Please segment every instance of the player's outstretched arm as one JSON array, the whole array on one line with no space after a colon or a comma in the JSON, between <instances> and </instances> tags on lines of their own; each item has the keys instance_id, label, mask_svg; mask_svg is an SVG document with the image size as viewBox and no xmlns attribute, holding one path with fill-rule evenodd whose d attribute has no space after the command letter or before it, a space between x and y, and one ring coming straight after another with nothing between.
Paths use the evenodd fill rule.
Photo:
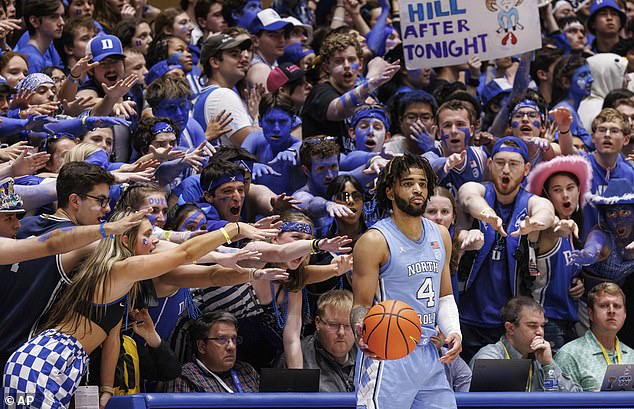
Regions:
<instances>
[{"instance_id":1,"label":"player's outstretched arm","mask_svg":"<svg viewBox=\"0 0 634 409\"><path fill-rule=\"evenodd\" d=\"M353 259L354 259L352 287L353 291L353 307L351 313L351 324L355 332L356 341L362 351L367 354L373 355L368 349L362 338L361 333L364 318L371 306L378 283L379 271L380 267L388 261L389 257L389 250L384 237L378 230L370 229L359 239L354 248L353 253Z\"/></svg>"},{"instance_id":2,"label":"player's outstretched arm","mask_svg":"<svg viewBox=\"0 0 634 409\"><path fill-rule=\"evenodd\" d=\"M445 355L440 358L440 361L447 364L455 360L462 350L462 335L460 329L458 310L453 295L449 266L451 257L452 245L451 238L447 229L443 226L439 226L446 254L441 277L440 294L438 316L438 325L446 338L446 343L450 348Z\"/></svg>"}]
</instances>

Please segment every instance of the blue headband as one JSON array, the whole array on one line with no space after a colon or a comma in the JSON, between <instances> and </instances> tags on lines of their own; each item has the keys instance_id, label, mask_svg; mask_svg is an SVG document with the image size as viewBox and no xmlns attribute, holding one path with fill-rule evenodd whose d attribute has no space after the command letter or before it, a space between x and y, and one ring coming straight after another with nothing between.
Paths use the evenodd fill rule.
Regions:
<instances>
[{"instance_id":1,"label":"blue headband","mask_svg":"<svg viewBox=\"0 0 634 409\"><path fill-rule=\"evenodd\" d=\"M244 177L240 174L226 174L220 176L212 181L207 189L208 192L213 192L220 186L226 183L239 181L244 183Z\"/></svg>"},{"instance_id":2,"label":"blue headband","mask_svg":"<svg viewBox=\"0 0 634 409\"><path fill-rule=\"evenodd\" d=\"M297 232L304 233L308 234L312 236L314 234L313 227L309 224L301 222L284 222L280 228L278 229L282 232Z\"/></svg>"},{"instance_id":3,"label":"blue headband","mask_svg":"<svg viewBox=\"0 0 634 409\"><path fill-rule=\"evenodd\" d=\"M360 109L355 112L350 122L352 128L355 128L358 123L361 119L369 118L373 118L381 120L384 123L386 130L389 130L390 126L389 120L386 113L382 108L376 107L368 107L370 108Z\"/></svg>"},{"instance_id":4,"label":"blue headband","mask_svg":"<svg viewBox=\"0 0 634 409\"><path fill-rule=\"evenodd\" d=\"M176 134L176 132L174 128L169 124L161 121L154 124L151 131L153 136L157 135L161 133L172 133Z\"/></svg>"},{"instance_id":5,"label":"blue headband","mask_svg":"<svg viewBox=\"0 0 634 409\"><path fill-rule=\"evenodd\" d=\"M520 101L520 102L516 104L511 113L511 118L519 109L524 108L528 108L533 109L539 113L543 124L544 120L545 122L545 117L543 112L540 109L538 105L535 101L529 99L525 99Z\"/></svg>"},{"instance_id":6,"label":"blue headband","mask_svg":"<svg viewBox=\"0 0 634 409\"><path fill-rule=\"evenodd\" d=\"M493 158L498 152L502 151L519 153L527 163L529 160L528 149L525 143L520 139L516 137L506 137L498 139L494 146L490 157ZM519 147L517 148L506 144L511 141Z\"/></svg>"}]
</instances>

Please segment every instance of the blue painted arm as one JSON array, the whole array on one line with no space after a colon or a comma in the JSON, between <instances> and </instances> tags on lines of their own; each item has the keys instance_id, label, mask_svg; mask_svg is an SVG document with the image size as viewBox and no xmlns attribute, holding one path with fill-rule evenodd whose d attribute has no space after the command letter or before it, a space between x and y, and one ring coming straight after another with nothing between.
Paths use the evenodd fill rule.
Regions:
<instances>
[{"instance_id":1,"label":"blue painted arm","mask_svg":"<svg viewBox=\"0 0 634 409\"><path fill-rule=\"evenodd\" d=\"M590 265L596 263L604 247L609 247L610 239L607 233L600 230L594 229L589 234L587 238L583 250L573 250L571 254L571 263L579 266Z\"/></svg>"},{"instance_id":2,"label":"blue painted arm","mask_svg":"<svg viewBox=\"0 0 634 409\"><path fill-rule=\"evenodd\" d=\"M379 4L381 7L381 13L377 20L376 24L366 36L368 48L373 52L375 56L384 56L386 49L386 36L387 18L389 14L390 8L389 2L385 0L380 0Z\"/></svg>"}]
</instances>

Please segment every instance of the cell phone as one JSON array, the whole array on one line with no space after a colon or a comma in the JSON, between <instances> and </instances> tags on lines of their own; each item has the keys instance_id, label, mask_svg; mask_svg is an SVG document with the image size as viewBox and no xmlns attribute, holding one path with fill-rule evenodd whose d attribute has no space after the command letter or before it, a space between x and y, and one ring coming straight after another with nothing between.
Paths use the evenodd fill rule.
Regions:
<instances>
[{"instance_id":1,"label":"cell phone","mask_svg":"<svg viewBox=\"0 0 634 409\"><path fill-rule=\"evenodd\" d=\"M146 321L142 320L141 321L137 321L129 322L127 326L124 329L123 327L123 331L132 330L134 325L135 324L140 325L144 323Z\"/></svg>"}]
</instances>

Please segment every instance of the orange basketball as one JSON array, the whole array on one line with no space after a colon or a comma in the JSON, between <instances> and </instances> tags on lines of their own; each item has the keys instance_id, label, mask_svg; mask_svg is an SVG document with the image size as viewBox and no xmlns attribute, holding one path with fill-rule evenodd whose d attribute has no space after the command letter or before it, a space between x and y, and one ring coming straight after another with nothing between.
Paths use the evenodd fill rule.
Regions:
<instances>
[{"instance_id":1,"label":"orange basketball","mask_svg":"<svg viewBox=\"0 0 634 409\"><path fill-rule=\"evenodd\" d=\"M363 338L369 349L381 359L392 360L403 358L413 351L420 339L422 330L419 316L413 308L404 302L393 300L387 300L373 306L363 320L362 334Z\"/></svg>"}]
</instances>

